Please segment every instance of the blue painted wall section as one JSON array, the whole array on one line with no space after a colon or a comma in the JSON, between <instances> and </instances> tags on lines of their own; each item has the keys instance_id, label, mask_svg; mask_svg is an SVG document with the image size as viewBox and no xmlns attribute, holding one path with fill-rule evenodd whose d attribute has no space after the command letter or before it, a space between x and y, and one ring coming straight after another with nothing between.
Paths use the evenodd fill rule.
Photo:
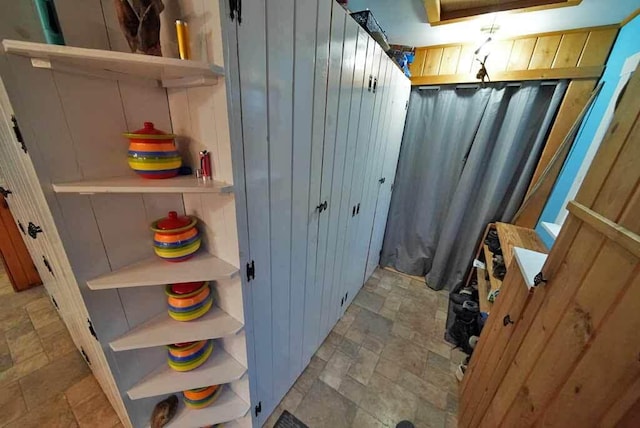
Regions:
<instances>
[{"instance_id":1,"label":"blue painted wall section","mask_svg":"<svg viewBox=\"0 0 640 428\"><path fill-rule=\"evenodd\" d=\"M607 62L604 74L601 79L604 83L603 87L579 129L576 139L562 169L535 229L547 247L551 247L553 239L541 226L540 222L554 222L560 212L563 203L570 189L584 159L620 79L620 74L625 60L630 56L640 51L640 16L637 16L620 30Z\"/></svg>"}]
</instances>

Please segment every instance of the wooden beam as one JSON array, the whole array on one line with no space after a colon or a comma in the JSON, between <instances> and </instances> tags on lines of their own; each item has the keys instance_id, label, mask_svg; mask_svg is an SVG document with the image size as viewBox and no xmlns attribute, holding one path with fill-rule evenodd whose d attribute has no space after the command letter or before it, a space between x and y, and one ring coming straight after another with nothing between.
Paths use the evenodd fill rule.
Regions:
<instances>
[{"instance_id":1,"label":"wooden beam","mask_svg":"<svg viewBox=\"0 0 640 428\"><path fill-rule=\"evenodd\" d=\"M604 66L591 66L589 67L580 67L549 69L529 70L507 71L494 73L489 76L492 82L509 81L543 80L566 79L596 79L600 77L604 69ZM412 77L411 82L412 86L421 85L446 84L469 83L479 83L479 80L473 72L469 74L437 75Z\"/></svg>"},{"instance_id":2,"label":"wooden beam","mask_svg":"<svg viewBox=\"0 0 640 428\"><path fill-rule=\"evenodd\" d=\"M640 8L637 9L624 19L622 21L620 24L620 27L622 27L629 23L632 20L637 16L640 15Z\"/></svg>"},{"instance_id":3,"label":"wooden beam","mask_svg":"<svg viewBox=\"0 0 640 428\"><path fill-rule=\"evenodd\" d=\"M549 0L545 1L541 0L522 0L511 2L498 2L494 5L439 13L439 21L434 22L428 21L433 25L441 25L465 21L474 19L479 15L498 12L516 13L527 12L532 12L563 7L567 7L576 6L580 4L582 0ZM426 5L428 0L424 0Z\"/></svg>"},{"instance_id":4,"label":"wooden beam","mask_svg":"<svg viewBox=\"0 0 640 428\"><path fill-rule=\"evenodd\" d=\"M593 228L635 256L640 258L640 236L616 223L615 222L575 201L570 201L567 208L570 213L574 215L582 221L588 224Z\"/></svg>"},{"instance_id":5,"label":"wooden beam","mask_svg":"<svg viewBox=\"0 0 640 428\"><path fill-rule=\"evenodd\" d=\"M429 23L434 23L440 21L441 8L440 7L440 0L424 0L424 4L427 15L427 19Z\"/></svg>"}]
</instances>

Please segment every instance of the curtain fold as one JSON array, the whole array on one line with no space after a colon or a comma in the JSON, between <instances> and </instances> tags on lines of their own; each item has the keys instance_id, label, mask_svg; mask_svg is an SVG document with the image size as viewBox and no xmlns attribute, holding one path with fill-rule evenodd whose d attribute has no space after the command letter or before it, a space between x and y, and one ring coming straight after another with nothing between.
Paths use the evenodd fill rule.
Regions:
<instances>
[{"instance_id":1,"label":"curtain fold","mask_svg":"<svg viewBox=\"0 0 640 428\"><path fill-rule=\"evenodd\" d=\"M509 221L519 206L527 189L555 114L566 89L566 82L546 86L538 82L528 82L518 86L497 84L481 89L458 89L450 86L435 90L412 90L380 264L412 275L425 276L430 288L452 290L461 282L474 254L478 240L487 223L494 221Z\"/></svg>"}]
</instances>

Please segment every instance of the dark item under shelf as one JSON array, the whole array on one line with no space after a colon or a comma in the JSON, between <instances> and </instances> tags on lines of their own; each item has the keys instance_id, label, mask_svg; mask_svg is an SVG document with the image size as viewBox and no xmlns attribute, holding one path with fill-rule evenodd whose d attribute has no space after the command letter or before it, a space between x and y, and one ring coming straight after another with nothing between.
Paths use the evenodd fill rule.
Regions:
<instances>
[{"instance_id":1,"label":"dark item under shelf","mask_svg":"<svg viewBox=\"0 0 640 428\"><path fill-rule=\"evenodd\" d=\"M387 37L376 19L373 15L371 11L367 9L362 11L352 12L351 15L356 22L361 26L378 42L386 53L390 48Z\"/></svg>"}]
</instances>

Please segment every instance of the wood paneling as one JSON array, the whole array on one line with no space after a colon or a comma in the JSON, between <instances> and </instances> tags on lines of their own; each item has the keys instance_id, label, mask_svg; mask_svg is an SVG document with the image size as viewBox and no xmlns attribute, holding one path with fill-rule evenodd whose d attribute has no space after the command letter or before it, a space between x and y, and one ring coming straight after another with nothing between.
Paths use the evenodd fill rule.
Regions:
<instances>
[{"instance_id":1,"label":"wood paneling","mask_svg":"<svg viewBox=\"0 0 640 428\"><path fill-rule=\"evenodd\" d=\"M539 37L537 41L530 61L527 69L543 69L550 68L552 64L559 46L562 37L559 35L552 35L548 36Z\"/></svg>"},{"instance_id":2,"label":"wood paneling","mask_svg":"<svg viewBox=\"0 0 640 428\"><path fill-rule=\"evenodd\" d=\"M603 69L589 69L588 67L603 67L618 30L618 26L607 26L594 28L532 35L494 41L490 47L491 53L487 60L487 68L492 81L532 80L565 78L572 79L599 78ZM476 44L452 44L448 45L415 48L415 61L410 66L412 84L419 85L454 83L463 83L479 80L474 76L480 65L475 59Z\"/></svg>"},{"instance_id":3,"label":"wood paneling","mask_svg":"<svg viewBox=\"0 0 640 428\"><path fill-rule=\"evenodd\" d=\"M554 68L573 67L577 66L578 60L580 57L588 35L587 33L570 33L562 36L556 55L551 67Z\"/></svg>"},{"instance_id":4,"label":"wood paneling","mask_svg":"<svg viewBox=\"0 0 640 428\"><path fill-rule=\"evenodd\" d=\"M640 325L637 303L640 299L640 170L636 167L640 161L640 106L636 101L640 95L640 75L635 75L631 81L575 201L570 205L570 213L542 269L546 282L524 296L511 297L507 288L494 307L499 316L490 315L461 387L459 427L489 426L636 426L639 417L640 377L638 332ZM516 315L515 324L503 325L501 316L506 313ZM505 282L513 280L509 269Z\"/></svg>"}]
</instances>

